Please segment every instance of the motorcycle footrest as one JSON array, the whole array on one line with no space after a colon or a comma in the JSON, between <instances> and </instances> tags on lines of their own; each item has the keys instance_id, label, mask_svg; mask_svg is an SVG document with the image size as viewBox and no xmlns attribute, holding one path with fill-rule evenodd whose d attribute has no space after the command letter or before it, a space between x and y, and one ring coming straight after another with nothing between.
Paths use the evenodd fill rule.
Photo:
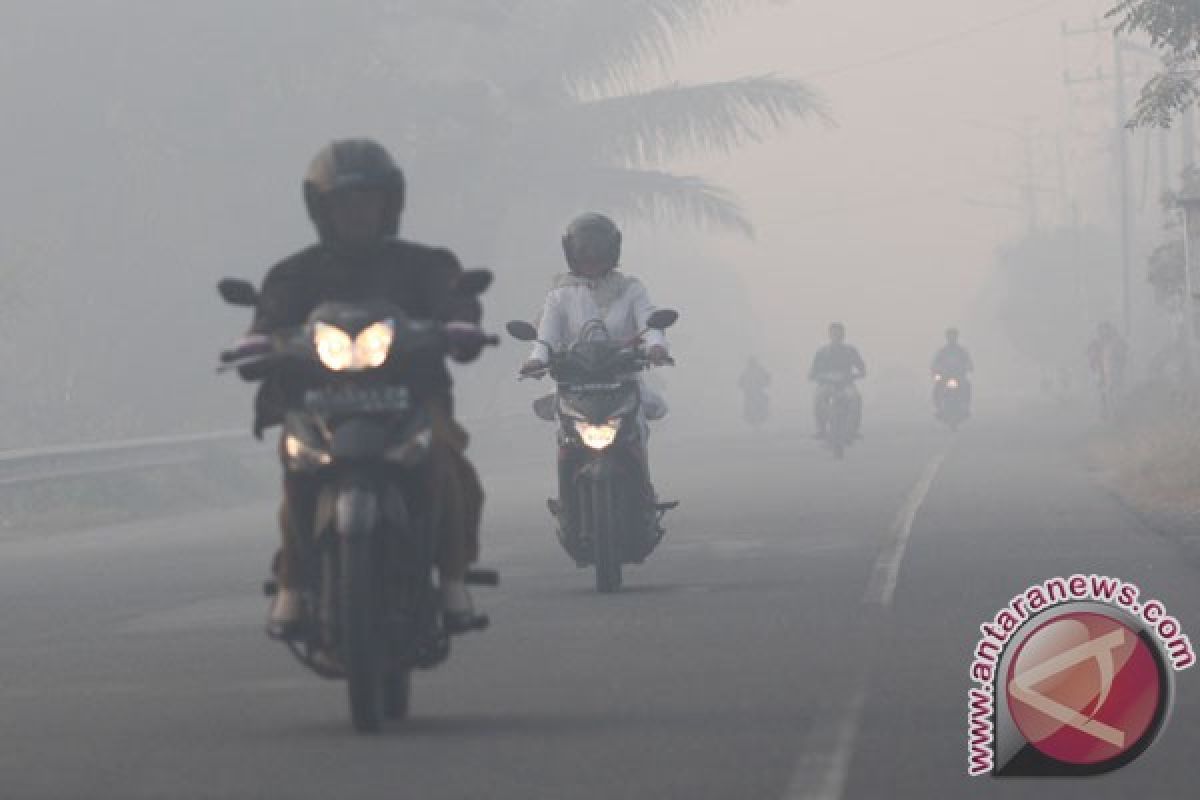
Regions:
<instances>
[{"instance_id":1,"label":"motorcycle footrest","mask_svg":"<svg viewBox=\"0 0 1200 800\"><path fill-rule=\"evenodd\" d=\"M462 618L452 615L445 615L444 626L447 634L456 635L485 630L490 626L490 618L485 614L474 614L467 618Z\"/></svg>"},{"instance_id":2,"label":"motorcycle footrest","mask_svg":"<svg viewBox=\"0 0 1200 800\"><path fill-rule=\"evenodd\" d=\"M500 580L499 573L495 570L481 569L469 569L465 575L464 582L468 585L475 586L490 587L494 588L499 586Z\"/></svg>"},{"instance_id":3,"label":"motorcycle footrest","mask_svg":"<svg viewBox=\"0 0 1200 800\"><path fill-rule=\"evenodd\" d=\"M668 501L666 502L659 502L655 504L655 509L660 512L672 511L680 505L680 501Z\"/></svg>"},{"instance_id":4,"label":"motorcycle footrest","mask_svg":"<svg viewBox=\"0 0 1200 800\"><path fill-rule=\"evenodd\" d=\"M563 510L562 506L558 499L554 498L547 498L547 507L550 513L556 518L560 516Z\"/></svg>"}]
</instances>

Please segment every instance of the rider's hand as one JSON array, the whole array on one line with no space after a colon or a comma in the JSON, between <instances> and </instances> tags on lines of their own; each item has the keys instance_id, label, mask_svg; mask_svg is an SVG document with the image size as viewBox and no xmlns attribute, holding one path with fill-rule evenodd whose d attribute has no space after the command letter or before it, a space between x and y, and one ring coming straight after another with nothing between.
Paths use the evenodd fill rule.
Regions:
<instances>
[{"instance_id":1,"label":"rider's hand","mask_svg":"<svg viewBox=\"0 0 1200 800\"><path fill-rule=\"evenodd\" d=\"M524 363L520 369L520 374L527 376L543 371L546 368L547 364L539 359L529 359Z\"/></svg>"},{"instance_id":2,"label":"rider's hand","mask_svg":"<svg viewBox=\"0 0 1200 800\"><path fill-rule=\"evenodd\" d=\"M646 352L646 359L655 365L662 365L666 364L670 361L670 357L666 348L661 345L652 345Z\"/></svg>"}]
</instances>

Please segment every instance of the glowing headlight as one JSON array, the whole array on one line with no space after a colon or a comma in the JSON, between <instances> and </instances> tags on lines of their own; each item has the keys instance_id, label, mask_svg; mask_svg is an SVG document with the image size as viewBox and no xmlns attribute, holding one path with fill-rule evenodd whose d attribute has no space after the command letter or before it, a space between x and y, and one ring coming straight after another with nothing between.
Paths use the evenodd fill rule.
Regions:
<instances>
[{"instance_id":1,"label":"glowing headlight","mask_svg":"<svg viewBox=\"0 0 1200 800\"><path fill-rule=\"evenodd\" d=\"M288 434L285 438L285 450L289 459L295 462L310 464L326 465L333 459L329 453L310 447L294 434Z\"/></svg>"},{"instance_id":2,"label":"glowing headlight","mask_svg":"<svg viewBox=\"0 0 1200 800\"><path fill-rule=\"evenodd\" d=\"M323 323L318 322L314 327L313 336L316 349L320 360L324 366L333 371L342 371L352 367L354 359L354 344L348 334L339 328Z\"/></svg>"},{"instance_id":3,"label":"glowing headlight","mask_svg":"<svg viewBox=\"0 0 1200 800\"><path fill-rule=\"evenodd\" d=\"M595 450L602 450L610 446L616 438L620 425L619 419L613 419L602 425L595 425L582 421L576 421L576 429L584 444L588 447Z\"/></svg>"},{"instance_id":4,"label":"glowing headlight","mask_svg":"<svg viewBox=\"0 0 1200 800\"><path fill-rule=\"evenodd\" d=\"M935 382L940 382L943 380L943 376L940 374L935 374L934 377Z\"/></svg>"},{"instance_id":5,"label":"glowing headlight","mask_svg":"<svg viewBox=\"0 0 1200 800\"><path fill-rule=\"evenodd\" d=\"M959 382L956 378L951 378L947 380L946 385L948 389L955 389L959 388Z\"/></svg>"},{"instance_id":6,"label":"glowing headlight","mask_svg":"<svg viewBox=\"0 0 1200 800\"><path fill-rule=\"evenodd\" d=\"M354 345L355 366L359 368L376 368L381 366L386 362L394 336L394 324L390 319L370 325L358 335Z\"/></svg>"},{"instance_id":7,"label":"glowing headlight","mask_svg":"<svg viewBox=\"0 0 1200 800\"><path fill-rule=\"evenodd\" d=\"M369 325L354 340L342 329L325 323L316 323L313 332L314 343L319 358L323 365L332 371L356 370L377 368L386 362L394 337L394 323L390 319Z\"/></svg>"}]
</instances>

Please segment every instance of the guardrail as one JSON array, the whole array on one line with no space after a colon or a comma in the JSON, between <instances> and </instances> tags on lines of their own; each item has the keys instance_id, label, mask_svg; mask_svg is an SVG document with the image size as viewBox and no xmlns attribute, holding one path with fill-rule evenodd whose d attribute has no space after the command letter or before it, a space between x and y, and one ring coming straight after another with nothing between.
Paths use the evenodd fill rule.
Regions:
<instances>
[{"instance_id":1,"label":"guardrail","mask_svg":"<svg viewBox=\"0 0 1200 800\"><path fill-rule=\"evenodd\" d=\"M182 465L208 459L273 453L274 444L255 441L247 429L242 429L56 446L0 451L0 488L57 480ZM511 429L532 418L531 413L516 413L464 420L467 429Z\"/></svg>"},{"instance_id":2,"label":"guardrail","mask_svg":"<svg viewBox=\"0 0 1200 800\"><path fill-rule=\"evenodd\" d=\"M184 464L212 456L218 451L239 450L248 451L255 443L246 431L227 431L156 437L0 451L0 487L34 483L51 480Z\"/></svg>"}]
</instances>

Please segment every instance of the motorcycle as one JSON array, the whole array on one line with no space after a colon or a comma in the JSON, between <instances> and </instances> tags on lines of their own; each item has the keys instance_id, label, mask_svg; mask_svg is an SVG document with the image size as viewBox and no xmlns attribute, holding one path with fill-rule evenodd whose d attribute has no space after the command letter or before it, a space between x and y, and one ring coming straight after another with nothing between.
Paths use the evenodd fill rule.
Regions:
<instances>
[{"instance_id":1,"label":"motorcycle","mask_svg":"<svg viewBox=\"0 0 1200 800\"><path fill-rule=\"evenodd\" d=\"M546 368L527 377L541 378L548 374L556 383L556 393L534 401L534 411L541 419L559 422L559 498L548 500L548 508L556 520L559 542L579 568L594 567L596 591L609 594L621 588L623 565L643 563L665 535L662 519L679 502L660 502L655 498L642 449L639 415L645 412L638 373L653 366L638 349L642 334L627 342L612 341L599 320L585 327L577 341L559 352L547 344L550 354ZM519 341L537 341L537 329L526 321L511 321L507 331ZM663 330L675 323L678 313L662 308L650 314L648 329Z\"/></svg>"},{"instance_id":2,"label":"motorcycle","mask_svg":"<svg viewBox=\"0 0 1200 800\"><path fill-rule=\"evenodd\" d=\"M328 302L314 309L304 325L268 336L252 334L221 354L219 371L235 370L250 380L281 373L304 388L302 406L285 414L282 451L287 471L309 476L319 484L315 513L301 542L303 571L300 588L303 611L298 632L282 641L303 665L325 679L346 679L352 724L360 732L377 732L385 719L402 719L408 714L412 670L433 668L448 658L452 631L446 630L441 600L432 578L437 544L427 486L430 474L431 421L424 405L412 401L406 371L416 357L439 357L459 349L499 344L475 325L412 320L389 302L372 301L361 303ZM260 298L252 283L226 278L217 285L223 300L233 305L255 308ZM476 270L464 273L455 290L473 297L491 283L491 272ZM469 584L495 586L499 575L489 570L471 570L466 577ZM263 591L272 596L278 587L268 580ZM476 629L486 627L486 617L480 617Z\"/></svg>"},{"instance_id":3,"label":"motorcycle","mask_svg":"<svg viewBox=\"0 0 1200 800\"><path fill-rule=\"evenodd\" d=\"M824 406L822 413L826 423L826 432L825 441L835 458L840 459L844 457L845 449L853 444L858 434L854 411L855 400L853 387L856 376L845 372L819 374L817 378L820 389L820 401Z\"/></svg>"},{"instance_id":4,"label":"motorcycle","mask_svg":"<svg viewBox=\"0 0 1200 800\"><path fill-rule=\"evenodd\" d=\"M970 384L964 376L935 373L934 378L935 383L936 417L944 423L953 431L957 431L959 426L968 419L970 412Z\"/></svg>"},{"instance_id":5,"label":"motorcycle","mask_svg":"<svg viewBox=\"0 0 1200 800\"><path fill-rule=\"evenodd\" d=\"M764 389L749 389L744 392L743 403L743 418L750 427L756 430L762 427L768 421L770 410L769 396Z\"/></svg>"}]
</instances>

